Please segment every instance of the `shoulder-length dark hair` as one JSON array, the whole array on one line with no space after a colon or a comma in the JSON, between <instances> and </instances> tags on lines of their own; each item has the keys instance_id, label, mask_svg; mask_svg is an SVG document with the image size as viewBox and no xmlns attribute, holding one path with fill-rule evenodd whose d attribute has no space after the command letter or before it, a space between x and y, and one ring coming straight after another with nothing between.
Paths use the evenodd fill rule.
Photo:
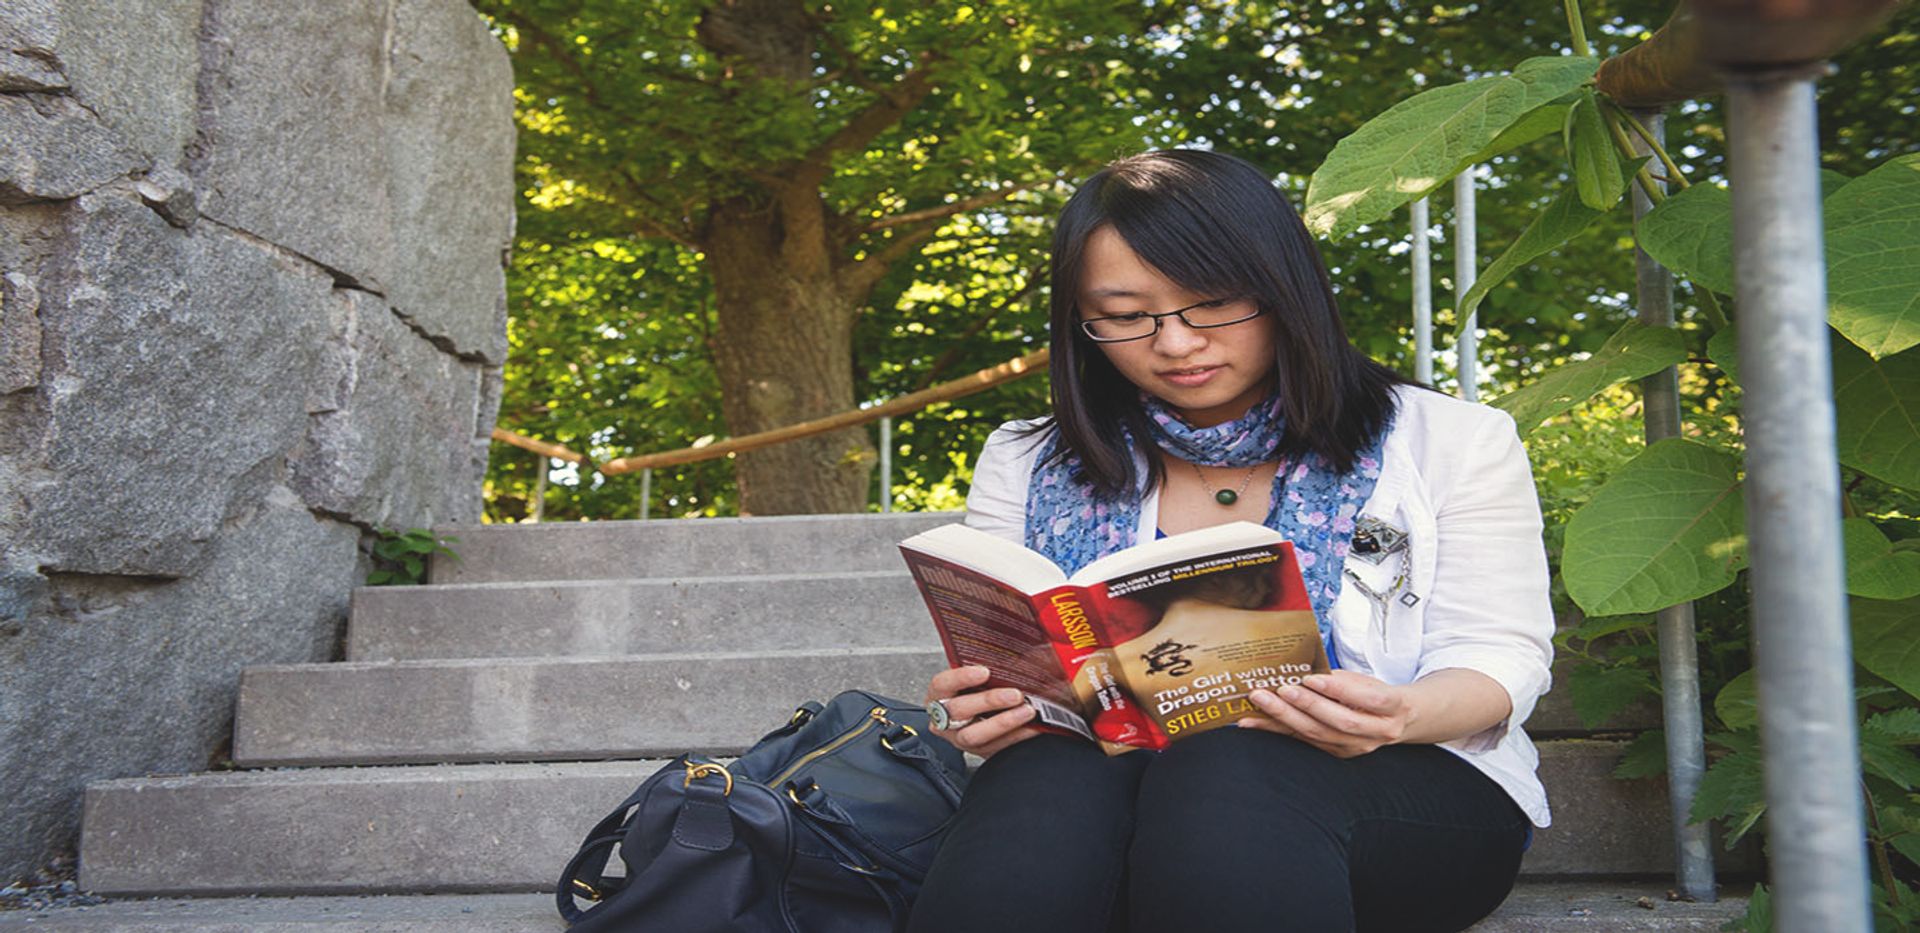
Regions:
<instances>
[{"instance_id":1,"label":"shoulder-length dark hair","mask_svg":"<svg viewBox=\"0 0 1920 933\"><path fill-rule=\"evenodd\" d=\"M1120 428L1143 440L1150 436L1137 392L1079 327L1076 305L1081 290L1084 245L1097 229L1111 226L1143 261L1187 290L1204 295L1246 294L1275 319L1276 381L1287 428L1277 454L1289 460L1313 452L1340 473L1352 469L1358 451L1387 426L1394 410L1393 387L1414 383L1368 357L1348 342L1321 256L1293 207L1260 169L1236 157L1204 150L1179 149L1150 152L1117 160L1089 178L1065 205L1054 230L1051 259L1050 372L1054 414L1035 429L1058 428L1062 440L1057 456L1079 455L1083 477L1102 496L1130 495L1159 483L1166 471L1158 445L1142 443L1149 471L1143 485Z\"/></svg>"}]
</instances>

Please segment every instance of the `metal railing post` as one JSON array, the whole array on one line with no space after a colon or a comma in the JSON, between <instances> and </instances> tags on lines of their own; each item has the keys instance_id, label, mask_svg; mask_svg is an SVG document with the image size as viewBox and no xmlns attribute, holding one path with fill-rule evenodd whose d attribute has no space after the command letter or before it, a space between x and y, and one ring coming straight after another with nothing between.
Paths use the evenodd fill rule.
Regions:
<instances>
[{"instance_id":1,"label":"metal railing post","mask_svg":"<svg viewBox=\"0 0 1920 933\"><path fill-rule=\"evenodd\" d=\"M1808 69L1727 72L1726 85L1738 338L1747 470L1745 488L1753 612L1753 640L1764 767L1774 922L1779 933L1866 933L1872 926L1841 530L1841 504L1832 388L1814 83L1823 65Z\"/></svg>"},{"instance_id":2,"label":"metal railing post","mask_svg":"<svg viewBox=\"0 0 1920 933\"><path fill-rule=\"evenodd\" d=\"M1689 822L1693 799L1706 769L1694 607L1691 601L1660 610L1656 615L1664 725L1677 883L1682 894L1700 902L1717 901L1710 826ZM1644 431L1647 444L1680 435L1681 419L1675 366L1640 379L1644 408ZM1675 322L1672 302L1673 274L1636 246L1637 318L1642 324L1672 328ZM1655 139L1664 139L1664 112L1656 109L1635 111ZM1636 221L1654 208L1652 200L1637 186L1632 186L1633 206ZM1652 147L1637 135L1632 138L1637 153L1651 155Z\"/></svg>"},{"instance_id":3,"label":"metal railing post","mask_svg":"<svg viewBox=\"0 0 1920 933\"><path fill-rule=\"evenodd\" d=\"M880 476L880 512L885 513L891 512L892 430L892 416L884 416L879 420Z\"/></svg>"},{"instance_id":4,"label":"metal railing post","mask_svg":"<svg viewBox=\"0 0 1920 933\"><path fill-rule=\"evenodd\" d=\"M536 456L537 472L528 521L533 524L543 521L545 495L550 479L551 462L547 456L541 454Z\"/></svg>"},{"instance_id":5,"label":"metal railing post","mask_svg":"<svg viewBox=\"0 0 1920 933\"><path fill-rule=\"evenodd\" d=\"M1463 305L1463 298L1475 282L1477 275L1476 213L1474 166L1470 166L1454 178L1455 210L1455 257L1454 296L1456 313ZM1459 397L1467 401L1477 401L1477 311L1461 323L1456 344L1456 370L1459 382Z\"/></svg>"},{"instance_id":6,"label":"metal railing post","mask_svg":"<svg viewBox=\"0 0 1920 933\"><path fill-rule=\"evenodd\" d=\"M1429 204L1427 198L1423 197L1412 203L1411 227L1412 307L1414 333L1415 379L1423 385L1432 385L1432 331L1431 254L1429 240Z\"/></svg>"},{"instance_id":7,"label":"metal railing post","mask_svg":"<svg viewBox=\"0 0 1920 933\"><path fill-rule=\"evenodd\" d=\"M639 518L646 521L650 516L651 491L653 472L652 468L646 468L641 471L641 498Z\"/></svg>"}]
</instances>

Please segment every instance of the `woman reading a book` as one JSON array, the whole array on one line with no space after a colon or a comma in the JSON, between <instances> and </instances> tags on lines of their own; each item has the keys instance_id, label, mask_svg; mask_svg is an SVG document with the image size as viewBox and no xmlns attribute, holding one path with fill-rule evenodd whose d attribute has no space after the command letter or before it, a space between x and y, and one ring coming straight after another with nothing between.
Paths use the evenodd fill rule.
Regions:
<instances>
[{"instance_id":1,"label":"woman reading a book","mask_svg":"<svg viewBox=\"0 0 1920 933\"><path fill-rule=\"evenodd\" d=\"M1532 828L1549 822L1534 749L1520 726L1548 685L1553 625L1539 511L1527 459L1508 415L1413 385L1348 343L1320 256L1294 210L1257 168L1224 154L1176 149L1122 159L1089 178L1063 210L1052 241L1052 417L1004 426L990 437L976 464L966 523L1038 550L1070 573L1096 558L1151 539L1240 519L1269 525L1293 542L1333 670L1279 690L1253 690L1249 716L1157 751L1107 756L1089 741L1040 730L1018 689L979 690L989 672L966 666L937 674L927 692L953 720L940 734L984 759L913 912L912 931L1403 931L1464 929L1493 911L1511 889Z\"/></svg>"}]
</instances>

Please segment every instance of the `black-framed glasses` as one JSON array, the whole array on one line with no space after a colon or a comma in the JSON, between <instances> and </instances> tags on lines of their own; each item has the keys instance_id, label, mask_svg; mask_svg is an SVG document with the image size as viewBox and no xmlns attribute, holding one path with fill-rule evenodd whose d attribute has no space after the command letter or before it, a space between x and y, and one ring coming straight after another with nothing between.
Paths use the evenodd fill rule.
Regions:
<instances>
[{"instance_id":1,"label":"black-framed glasses","mask_svg":"<svg viewBox=\"0 0 1920 933\"><path fill-rule=\"evenodd\" d=\"M1189 328L1202 329L1222 327L1244 322L1260 315L1262 310L1258 303L1247 300L1247 296L1233 296L1225 298L1211 299L1168 312L1159 313L1137 312L1122 315L1097 317L1080 321L1079 326L1090 339L1102 343L1123 342L1152 337L1160 331L1163 318L1178 316Z\"/></svg>"}]
</instances>

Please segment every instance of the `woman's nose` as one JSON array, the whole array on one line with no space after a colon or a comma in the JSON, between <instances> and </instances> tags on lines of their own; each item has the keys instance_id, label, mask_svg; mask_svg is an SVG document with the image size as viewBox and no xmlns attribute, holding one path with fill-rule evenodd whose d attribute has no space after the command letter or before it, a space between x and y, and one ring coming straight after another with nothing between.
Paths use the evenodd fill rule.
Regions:
<instances>
[{"instance_id":1,"label":"woman's nose","mask_svg":"<svg viewBox=\"0 0 1920 933\"><path fill-rule=\"evenodd\" d=\"M1192 328L1178 314L1160 319L1160 329L1153 339L1155 350L1164 355L1176 357L1183 356L1205 345L1208 339L1202 331Z\"/></svg>"}]
</instances>

